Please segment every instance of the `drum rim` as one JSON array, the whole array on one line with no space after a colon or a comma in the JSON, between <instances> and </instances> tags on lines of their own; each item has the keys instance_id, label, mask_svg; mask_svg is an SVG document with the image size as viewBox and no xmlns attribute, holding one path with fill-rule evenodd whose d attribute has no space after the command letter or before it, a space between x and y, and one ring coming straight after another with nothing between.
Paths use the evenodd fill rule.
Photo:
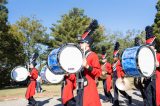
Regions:
<instances>
[{"instance_id":1,"label":"drum rim","mask_svg":"<svg viewBox=\"0 0 160 106\"><path fill-rule=\"evenodd\" d=\"M140 74L139 76L134 76L134 75L128 75L132 77L151 77L154 73L156 69L156 63L155 63L155 54L154 51L151 49L151 47L149 47L148 45L140 45L140 46L134 46L134 47L140 47L138 49L136 55L135 61L136 61L136 67ZM153 72L150 76L144 76L141 71L139 65L138 65L138 54L139 54L139 52L143 47L146 47L150 49L154 56L154 65L155 66ZM121 54L121 58L123 56L123 54L126 49L123 50L122 54ZM124 67L122 66L122 61L124 60L122 58L120 60L121 61L121 66L122 66L122 68ZM124 71L126 75L126 72ZM132 47L129 47L132 48ZM123 69L124 70L124 69Z\"/></svg>"},{"instance_id":2,"label":"drum rim","mask_svg":"<svg viewBox=\"0 0 160 106\"><path fill-rule=\"evenodd\" d=\"M10 75L12 80L16 81L17 82L21 82L16 80L13 78L13 71L17 68L22 67L26 69L27 69L27 70L29 73L28 69L23 66L19 65L19 66L14 67L11 71Z\"/></svg>"},{"instance_id":3,"label":"drum rim","mask_svg":"<svg viewBox=\"0 0 160 106\"><path fill-rule=\"evenodd\" d=\"M58 57L57 62L58 60L58 66L59 64L60 68L66 72L68 71L64 70L59 61L60 56L61 52L64 48L66 45L70 45L75 46L79 49L82 54L82 58L83 57L83 53L82 50L78 44L72 43L67 43L63 45L60 47L60 49L58 53ZM83 68L82 64L80 68L77 72L78 72L82 70ZM72 74L72 73L71 72L71 74Z\"/></svg>"}]
</instances>

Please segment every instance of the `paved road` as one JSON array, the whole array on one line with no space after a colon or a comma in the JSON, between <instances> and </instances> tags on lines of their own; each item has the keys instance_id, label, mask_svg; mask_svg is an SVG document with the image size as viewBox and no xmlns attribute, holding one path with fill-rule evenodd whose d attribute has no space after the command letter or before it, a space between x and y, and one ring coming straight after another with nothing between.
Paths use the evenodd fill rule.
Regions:
<instances>
[{"instance_id":1,"label":"paved road","mask_svg":"<svg viewBox=\"0 0 160 106\"><path fill-rule=\"evenodd\" d=\"M42 97L44 98L34 98L39 102L40 106L62 106L61 104L60 97L55 97L51 98L47 97ZM24 99L26 98L20 98L18 99L8 100L2 101L0 102L0 106L27 106L27 102L28 104L27 100ZM136 90L130 90L126 92L128 93L128 94L132 96L133 104L129 106L138 106L143 106L143 104L140 92ZM105 101L105 95L104 97L103 92L99 92L101 93L99 94L101 99L102 106L112 106L112 104L108 102L106 103L103 102L104 99ZM120 105L123 106L128 106L128 100L126 99L121 95L120 96Z\"/></svg>"}]
</instances>

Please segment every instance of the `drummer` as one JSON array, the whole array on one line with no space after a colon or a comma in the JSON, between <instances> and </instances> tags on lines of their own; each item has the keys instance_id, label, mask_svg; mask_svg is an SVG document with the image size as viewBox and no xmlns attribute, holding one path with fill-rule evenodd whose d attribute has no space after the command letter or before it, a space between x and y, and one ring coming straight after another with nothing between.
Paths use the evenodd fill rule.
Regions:
<instances>
[{"instance_id":1,"label":"drummer","mask_svg":"<svg viewBox=\"0 0 160 106\"><path fill-rule=\"evenodd\" d=\"M125 91L122 91L117 88L115 83L117 79L118 78L122 78L123 79L125 74L123 70L122 69L121 64L119 58L119 46L120 46L119 42L116 42L115 46L114 47L114 53L113 54L114 62L112 66L113 68L113 81L114 95L114 99L113 106L119 106L118 93L118 91L125 97L128 99L130 105L132 102L132 97L128 95Z\"/></svg>"},{"instance_id":2,"label":"drummer","mask_svg":"<svg viewBox=\"0 0 160 106\"><path fill-rule=\"evenodd\" d=\"M108 99L112 104L113 102L113 97L110 91L112 88L112 67L110 63L108 61L107 63L106 54L106 49L103 45L102 48L102 61L103 65L102 63L103 66L104 64L106 69L104 71L107 71L107 75L106 79L103 80L103 85L105 96L107 97L107 101ZM103 73L103 69L102 72Z\"/></svg>"},{"instance_id":3,"label":"drummer","mask_svg":"<svg viewBox=\"0 0 160 106\"><path fill-rule=\"evenodd\" d=\"M146 97L144 101L145 106L156 106L156 82L155 84L156 77L155 73L151 76L153 77L147 78L145 78L144 81L145 85L145 89L144 90L146 91L144 91L146 95ZM146 32L146 45L149 45L154 51L155 49L155 36L153 34L153 28L150 26L146 26L145 30Z\"/></svg>"},{"instance_id":4,"label":"drummer","mask_svg":"<svg viewBox=\"0 0 160 106\"><path fill-rule=\"evenodd\" d=\"M68 73L64 76L64 80L62 84L62 89L61 93L63 94L61 94L62 98L61 96L62 100L62 104L65 106L76 106L76 101L73 94L73 90L76 89L76 75L74 74L68 74Z\"/></svg>"},{"instance_id":5,"label":"drummer","mask_svg":"<svg viewBox=\"0 0 160 106\"><path fill-rule=\"evenodd\" d=\"M38 64L34 61L29 65L29 67L31 70L30 74L29 75L30 79L29 84L27 89L26 94L25 96L28 101L28 104L32 106L38 106L38 104L35 100L33 96L35 95L36 85L36 80L38 77L38 70L34 67Z\"/></svg>"},{"instance_id":6,"label":"drummer","mask_svg":"<svg viewBox=\"0 0 160 106\"><path fill-rule=\"evenodd\" d=\"M92 39L91 35L98 26L98 24L97 20L93 20L89 27L87 29L82 36L80 41L80 46L83 51L85 55L84 57L83 64L84 71L81 73L84 79L83 87L82 89L83 91L77 95L79 98L79 95L83 97L78 99L83 99L78 101L80 101L80 106L101 106L100 99L96 85L95 79L99 77L101 74L101 69L99 61L98 55L92 51L91 50L90 48L93 42L93 37Z\"/></svg>"}]
</instances>

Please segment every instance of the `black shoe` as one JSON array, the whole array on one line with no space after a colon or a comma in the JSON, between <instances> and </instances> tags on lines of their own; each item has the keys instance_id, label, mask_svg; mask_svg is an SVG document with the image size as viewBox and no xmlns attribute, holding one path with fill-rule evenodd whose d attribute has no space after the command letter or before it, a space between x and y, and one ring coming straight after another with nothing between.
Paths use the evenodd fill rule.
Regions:
<instances>
[{"instance_id":1,"label":"black shoe","mask_svg":"<svg viewBox=\"0 0 160 106\"><path fill-rule=\"evenodd\" d=\"M132 97L130 96L128 97L129 103L130 104L132 104Z\"/></svg>"}]
</instances>

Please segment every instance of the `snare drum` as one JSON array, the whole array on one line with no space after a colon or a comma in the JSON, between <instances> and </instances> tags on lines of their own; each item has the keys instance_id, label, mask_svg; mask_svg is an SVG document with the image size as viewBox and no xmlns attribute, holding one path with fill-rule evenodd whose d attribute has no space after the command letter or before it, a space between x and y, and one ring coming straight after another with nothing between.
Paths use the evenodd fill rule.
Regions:
<instances>
[{"instance_id":1,"label":"snare drum","mask_svg":"<svg viewBox=\"0 0 160 106\"><path fill-rule=\"evenodd\" d=\"M11 77L13 80L18 82L26 80L29 74L28 70L25 68L21 66L18 66L14 68L11 72Z\"/></svg>"},{"instance_id":2,"label":"snare drum","mask_svg":"<svg viewBox=\"0 0 160 106\"><path fill-rule=\"evenodd\" d=\"M51 51L48 57L48 66L51 71L55 74L64 74L65 71L69 73L75 73L81 70L82 69L83 55L82 51L78 45L71 43L69 43L64 45L59 48L55 49Z\"/></svg>"},{"instance_id":3,"label":"snare drum","mask_svg":"<svg viewBox=\"0 0 160 106\"><path fill-rule=\"evenodd\" d=\"M141 76L148 77L152 76L152 75L154 72L156 68L155 63L156 65L155 58L155 54L153 50L150 47L143 45L142 46L138 46L130 48L125 49L122 55L121 61L123 70L124 70L127 76L133 76L137 77Z\"/></svg>"},{"instance_id":4,"label":"snare drum","mask_svg":"<svg viewBox=\"0 0 160 106\"><path fill-rule=\"evenodd\" d=\"M64 78L64 77L63 73L62 75L57 75L53 73L49 70L47 66L44 66L41 70L40 74L41 78L45 81L53 84L57 84L61 82Z\"/></svg>"}]
</instances>

